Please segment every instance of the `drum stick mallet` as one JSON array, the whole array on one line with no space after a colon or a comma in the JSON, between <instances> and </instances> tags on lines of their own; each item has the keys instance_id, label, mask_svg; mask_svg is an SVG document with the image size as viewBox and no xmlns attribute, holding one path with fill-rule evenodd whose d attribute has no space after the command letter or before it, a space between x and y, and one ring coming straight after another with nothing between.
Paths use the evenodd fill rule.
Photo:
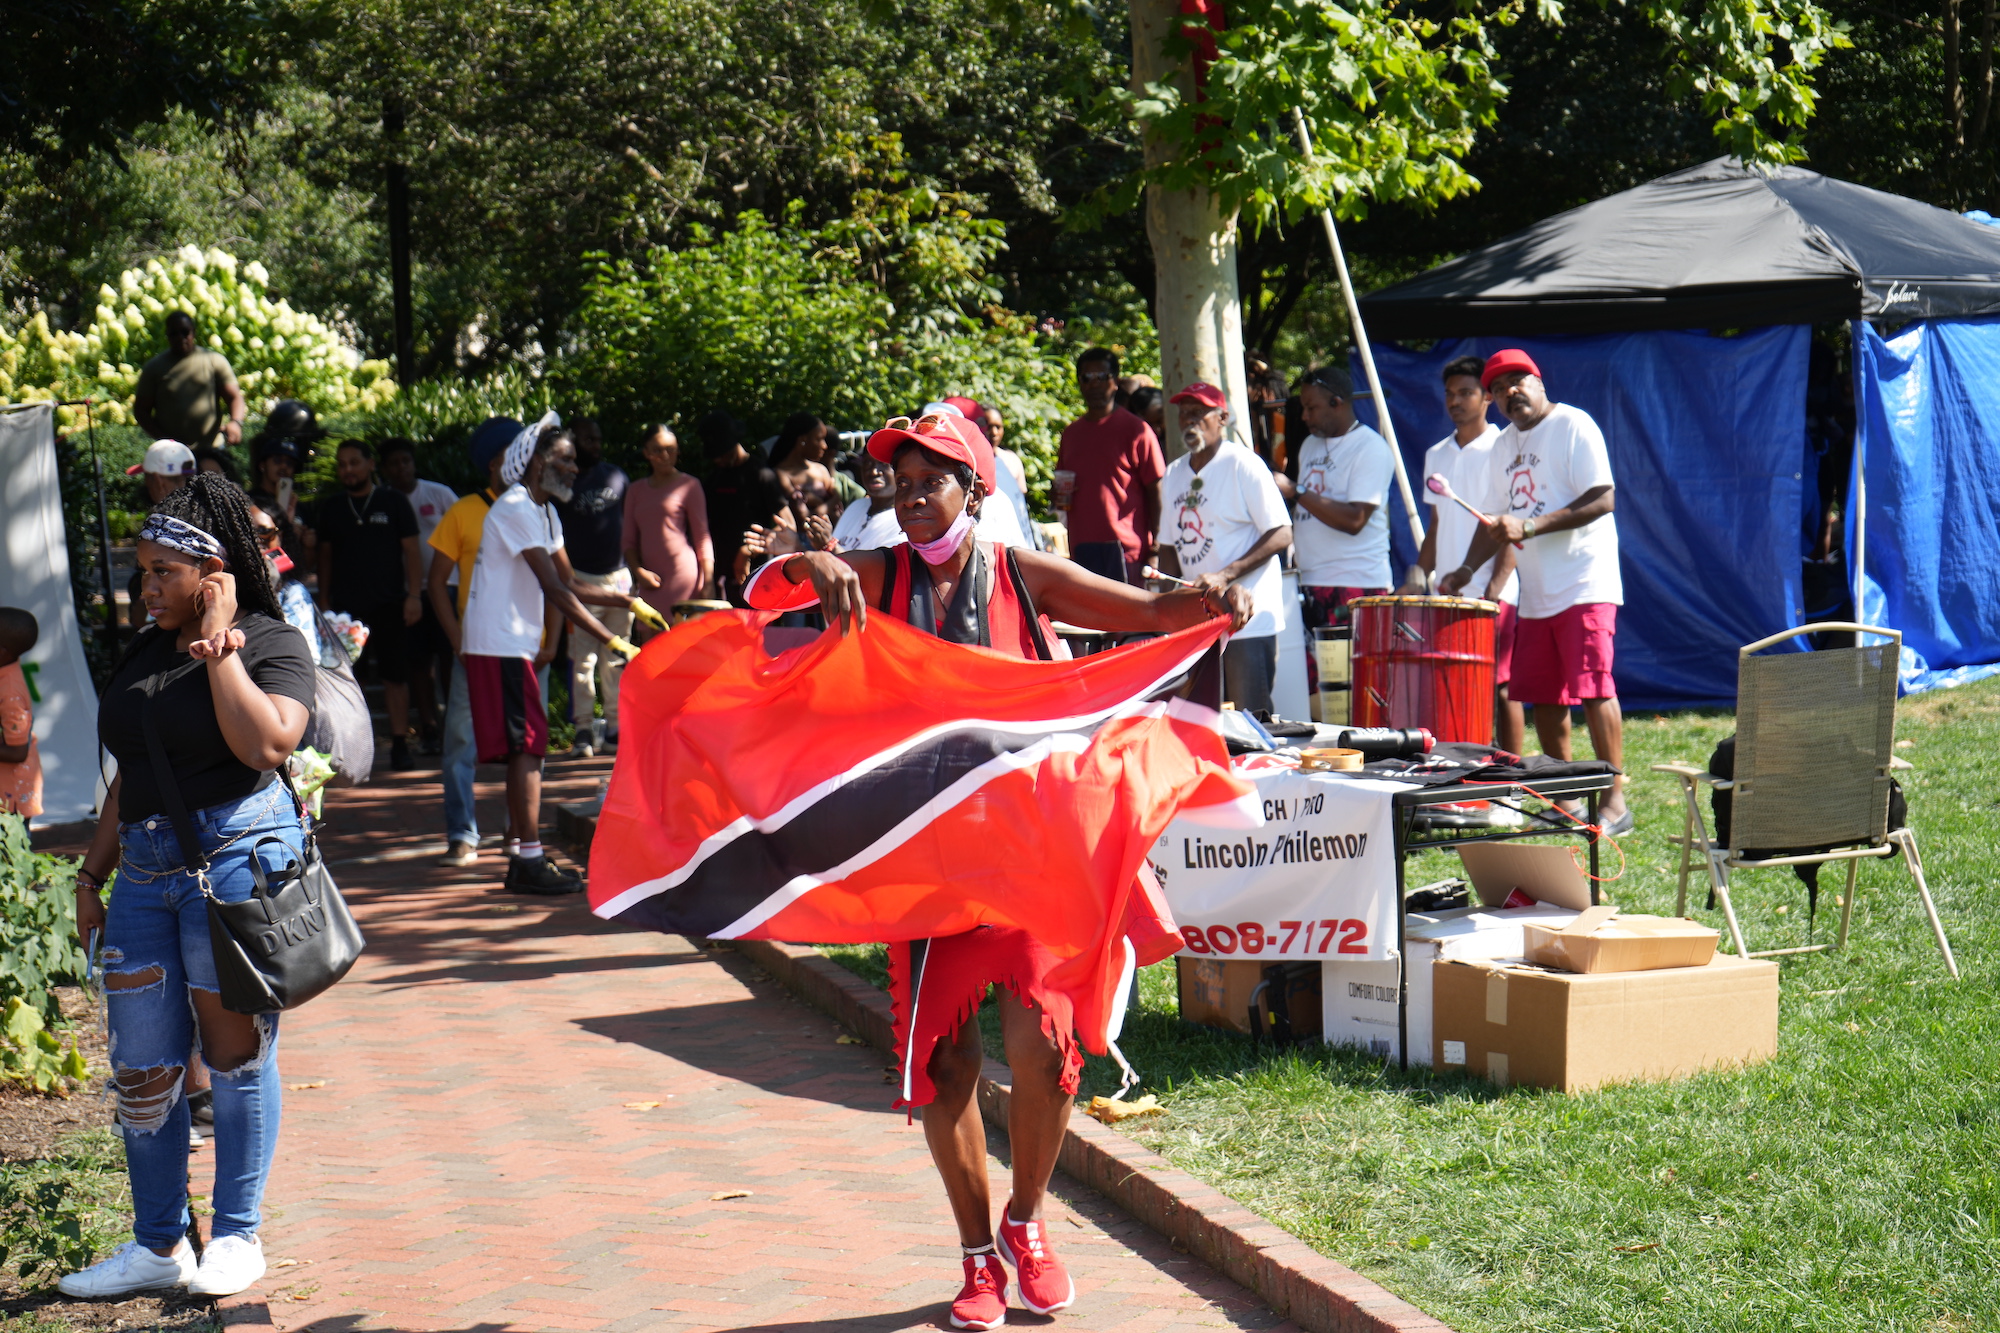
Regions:
<instances>
[{"instance_id":1,"label":"drum stick mallet","mask_svg":"<svg viewBox=\"0 0 2000 1333\"><path fill-rule=\"evenodd\" d=\"M1147 565L1142 568L1142 577L1149 579L1159 579L1183 587L1192 587L1196 585L1191 581L1166 574L1155 566Z\"/></svg>"},{"instance_id":2,"label":"drum stick mallet","mask_svg":"<svg viewBox=\"0 0 2000 1333\"><path fill-rule=\"evenodd\" d=\"M1429 490L1443 498L1456 503L1464 509L1482 525L1490 524L1493 520L1454 492L1446 478L1440 473L1433 473L1426 478L1426 485ZM1523 548L1523 543L1517 541L1512 544L1518 549Z\"/></svg>"}]
</instances>

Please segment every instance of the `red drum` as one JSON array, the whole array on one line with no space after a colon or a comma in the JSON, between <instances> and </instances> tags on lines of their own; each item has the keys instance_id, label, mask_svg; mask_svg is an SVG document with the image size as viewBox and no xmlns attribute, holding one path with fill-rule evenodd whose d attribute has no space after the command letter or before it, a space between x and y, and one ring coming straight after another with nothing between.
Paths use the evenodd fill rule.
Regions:
<instances>
[{"instance_id":1,"label":"red drum","mask_svg":"<svg viewBox=\"0 0 2000 1333\"><path fill-rule=\"evenodd\" d=\"M1350 602L1353 628L1351 717L1355 727L1428 728L1437 740L1486 745L1492 743L1495 700L1495 633L1499 606L1483 600L1438 596L1371 596Z\"/></svg>"}]
</instances>

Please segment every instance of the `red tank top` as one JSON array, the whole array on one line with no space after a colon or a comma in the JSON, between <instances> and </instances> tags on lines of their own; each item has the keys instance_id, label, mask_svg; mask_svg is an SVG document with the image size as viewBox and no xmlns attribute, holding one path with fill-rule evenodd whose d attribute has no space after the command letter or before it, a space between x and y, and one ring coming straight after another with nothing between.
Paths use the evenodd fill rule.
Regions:
<instances>
[{"instance_id":1,"label":"red tank top","mask_svg":"<svg viewBox=\"0 0 2000 1333\"><path fill-rule=\"evenodd\" d=\"M984 632L976 638L967 627L955 634L951 624L922 626L948 641L972 643L1027 660L1051 660L1050 633L1034 607L1010 550L997 543L979 543L978 558L967 565L969 587L964 590L975 598L972 617ZM928 575L918 584L917 553L906 543L885 550L890 563L889 576L885 581L881 610L904 623L922 623L912 612L913 595L929 596ZM946 620L951 621L951 608L946 609Z\"/></svg>"}]
</instances>

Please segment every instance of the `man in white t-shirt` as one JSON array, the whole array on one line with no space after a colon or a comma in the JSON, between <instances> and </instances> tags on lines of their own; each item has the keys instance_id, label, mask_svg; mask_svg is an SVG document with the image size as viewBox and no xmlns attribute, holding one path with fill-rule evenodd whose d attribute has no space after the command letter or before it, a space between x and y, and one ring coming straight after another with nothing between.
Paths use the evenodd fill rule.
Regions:
<instances>
[{"instance_id":1,"label":"man in white t-shirt","mask_svg":"<svg viewBox=\"0 0 2000 1333\"><path fill-rule=\"evenodd\" d=\"M550 895L579 891L579 876L550 862L539 840L541 762L547 751L548 729L534 663L543 639L544 597L575 624L629 660L638 649L605 627L583 604L630 607L633 599L609 589L571 584L557 560L564 544L559 517L548 501L568 499L578 470L572 436L557 425L525 428L507 450L500 479L509 485L486 514L464 611L461 648L478 761L507 763L506 788L510 830L521 842L510 862L505 887L513 891Z\"/></svg>"},{"instance_id":2,"label":"man in white t-shirt","mask_svg":"<svg viewBox=\"0 0 2000 1333\"><path fill-rule=\"evenodd\" d=\"M1455 593L1471 580L1477 567L1508 542L1519 542L1519 618L1512 665L1511 695L1534 708L1536 727L1545 755L1571 759L1570 707L1581 702L1597 758L1622 767L1622 717L1613 680L1613 640L1622 587L1614 509L1615 492L1605 441L1596 423L1578 408L1549 401L1537 366L1524 350L1507 348L1487 359L1481 383L1511 422L1493 445L1495 516L1474 535L1462 565L1444 577L1443 590ZM1607 833L1619 837L1633 828L1621 778L1601 811Z\"/></svg>"},{"instance_id":3,"label":"man in white t-shirt","mask_svg":"<svg viewBox=\"0 0 2000 1333\"><path fill-rule=\"evenodd\" d=\"M1393 582L1386 502L1395 472L1390 446L1378 432L1354 418L1352 380L1344 371L1331 367L1309 372L1299 389L1307 435L1299 450L1297 485L1281 473L1272 478L1282 494L1299 508L1293 536L1307 629L1349 624L1348 603L1358 597L1387 594ZM1307 654L1309 691L1318 691L1316 654Z\"/></svg>"},{"instance_id":4,"label":"man in white t-shirt","mask_svg":"<svg viewBox=\"0 0 2000 1333\"><path fill-rule=\"evenodd\" d=\"M1484 362L1476 356L1464 356L1447 363L1443 372L1445 407L1455 432L1432 446L1425 455L1423 477L1442 475L1454 494L1488 515L1503 507L1494 492L1492 452L1500 430L1487 418L1492 399L1481 385ZM1525 743L1523 707L1509 698L1510 667L1516 630L1518 588L1515 547L1503 544L1498 554L1475 570L1466 592L1499 605L1495 629L1496 702L1495 737L1501 749L1520 754ZM1437 570L1439 551L1453 559L1467 550L1480 523L1463 507L1426 488L1419 492L1434 511L1421 546L1418 565L1427 576ZM1427 585L1413 585L1404 591L1422 594Z\"/></svg>"},{"instance_id":5,"label":"man in white t-shirt","mask_svg":"<svg viewBox=\"0 0 2000 1333\"><path fill-rule=\"evenodd\" d=\"M1182 575L1199 586L1221 590L1240 582L1252 598L1253 614L1242 630L1231 637L1224 654L1225 698L1244 711L1271 710L1277 663L1277 636L1287 625L1279 558L1293 536L1287 508L1266 464L1246 446L1223 436L1230 415L1223 392L1214 385L1196 381L1174 396L1182 437L1191 451L1170 464L1160 485L1164 499L1161 540L1175 549Z\"/></svg>"}]
</instances>

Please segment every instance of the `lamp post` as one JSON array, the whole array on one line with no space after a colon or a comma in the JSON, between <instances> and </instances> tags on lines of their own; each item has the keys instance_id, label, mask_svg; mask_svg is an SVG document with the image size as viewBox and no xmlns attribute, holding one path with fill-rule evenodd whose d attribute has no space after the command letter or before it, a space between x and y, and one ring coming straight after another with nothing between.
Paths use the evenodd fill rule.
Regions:
<instances>
[{"instance_id":1,"label":"lamp post","mask_svg":"<svg viewBox=\"0 0 2000 1333\"><path fill-rule=\"evenodd\" d=\"M110 654L115 656L118 646L118 627L114 585L111 570L108 519L101 458L95 433L94 414L94 397L80 400L58 400L56 407L84 406L86 412L87 432L90 438L98 525L99 565L103 588L106 639Z\"/></svg>"}]
</instances>

